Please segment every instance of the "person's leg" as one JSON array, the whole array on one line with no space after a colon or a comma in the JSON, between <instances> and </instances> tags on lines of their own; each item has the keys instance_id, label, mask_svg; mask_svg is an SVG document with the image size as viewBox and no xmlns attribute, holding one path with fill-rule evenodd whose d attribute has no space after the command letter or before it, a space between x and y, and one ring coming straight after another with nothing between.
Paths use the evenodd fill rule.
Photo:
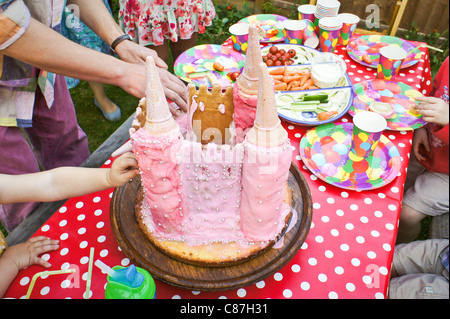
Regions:
<instances>
[{"instance_id":1,"label":"person's leg","mask_svg":"<svg viewBox=\"0 0 450 319\"><path fill-rule=\"evenodd\" d=\"M398 233L397 236L397 244L410 242L416 239L420 232L421 228L421 222L427 215L421 213L404 203L403 203L400 216Z\"/></svg>"},{"instance_id":2,"label":"person's leg","mask_svg":"<svg viewBox=\"0 0 450 319\"><path fill-rule=\"evenodd\" d=\"M89 156L89 151L87 137L83 130L78 125L74 106L65 80L63 76L56 76L54 91L55 102L51 109L49 109L39 89L36 93L35 105L33 113L33 127L25 130L26 133L34 148L34 152L43 169L48 170L56 167L65 166L78 166L84 162Z\"/></svg>"},{"instance_id":3,"label":"person's leg","mask_svg":"<svg viewBox=\"0 0 450 319\"><path fill-rule=\"evenodd\" d=\"M101 107L103 111L107 113L111 113L115 112L118 108L118 106L107 97L104 89L104 85L103 83L95 82L88 82L90 87L94 94L95 99L97 100Z\"/></svg>"},{"instance_id":4,"label":"person's leg","mask_svg":"<svg viewBox=\"0 0 450 319\"><path fill-rule=\"evenodd\" d=\"M153 50L155 50L158 55L166 64L168 63L169 55L169 41L167 40L166 39L162 45L154 46L156 45L148 45L147 47Z\"/></svg>"},{"instance_id":5,"label":"person's leg","mask_svg":"<svg viewBox=\"0 0 450 319\"><path fill-rule=\"evenodd\" d=\"M21 129L16 127L0 127L0 173L5 174L10 174L14 175L39 172L40 170L39 165L31 148L28 142L22 133ZM8 232L10 232L27 216L37 207L38 203L18 203L16 204L0 205L0 220L1 222Z\"/></svg>"}]
</instances>

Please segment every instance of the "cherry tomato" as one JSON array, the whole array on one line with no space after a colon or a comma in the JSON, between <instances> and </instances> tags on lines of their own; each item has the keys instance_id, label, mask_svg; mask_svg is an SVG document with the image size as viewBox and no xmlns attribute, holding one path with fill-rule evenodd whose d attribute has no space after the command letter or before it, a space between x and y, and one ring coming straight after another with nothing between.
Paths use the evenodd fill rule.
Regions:
<instances>
[{"instance_id":1,"label":"cherry tomato","mask_svg":"<svg viewBox=\"0 0 450 319\"><path fill-rule=\"evenodd\" d=\"M270 53L275 54L278 52L278 48L276 46L272 46L269 50Z\"/></svg>"},{"instance_id":2,"label":"cherry tomato","mask_svg":"<svg viewBox=\"0 0 450 319\"><path fill-rule=\"evenodd\" d=\"M292 58L296 56L296 51L294 49L290 49L288 52L289 54Z\"/></svg>"},{"instance_id":3,"label":"cherry tomato","mask_svg":"<svg viewBox=\"0 0 450 319\"><path fill-rule=\"evenodd\" d=\"M265 55L264 57L263 55L262 60L264 63L267 62L268 59Z\"/></svg>"},{"instance_id":4,"label":"cherry tomato","mask_svg":"<svg viewBox=\"0 0 450 319\"><path fill-rule=\"evenodd\" d=\"M276 66L280 66L284 64L280 61L278 60L276 61L275 61L274 65Z\"/></svg>"},{"instance_id":5,"label":"cherry tomato","mask_svg":"<svg viewBox=\"0 0 450 319\"><path fill-rule=\"evenodd\" d=\"M266 63L267 66L273 66L274 65L274 61L272 59L268 59Z\"/></svg>"},{"instance_id":6,"label":"cherry tomato","mask_svg":"<svg viewBox=\"0 0 450 319\"><path fill-rule=\"evenodd\" d=\"M282 54L279 52L278 52L274 55L278 58L281 57Z\"/></svg>"},{"instance_id":7,"label":"cherry tomato","mask_svg":"<svg viewBox=\"0 0 450 319\"><path fill-rule=\"evenodd\" d=\"M277 60L277 56L275 55L273 55L269 58L273 61L276 61Z\"/></svg>"},{"instance_id":8,"label":"cherry tomato","mask_svg":"<svg viewBox=\"0 0 450 319\"><path fill-rule=\"evenodd\" d=\"M282 55L287 52L283 49L280 49L279 51Z\"/></svg>"},{"instance_id":9,"label":"cherry tomato","mask_svg":"<svg viewBox=\"0 0 450 319\"><path fill-rule=\"evenodd\" d=\"M290 58L287 62L286 60L287 65L291 65L295 62L291 59Z\"/></svg>"},{"instance_id":10,"label":"cherry tomato","mask_svg":"<svg viewBox=\"0 0 450 319\"><path fill-rule=\"evenodd\" d=\"M266 57L269 58L272 56L272 53L268 52L270 53L267 53Z\"/></svg>"},{"instance_id":11,"label":"cherry tomato","mask_svg":"<svg viewBox=\"0 0 450 319\"><path fill-rule=\"evenodd\" d=\"M282 56L286 61L290 59L291 57L289 53L284 53Z\"/></svg>"},{"instance_id":12,"label":"cherry tomato","mask_svg":"<svg viewBox=\"0 0 450 319\"><path fill-rule=\"evenodd\" d=\"M240 72L231 72L233 73L229 73L228 75L232 81L236 81L237 78L240 74Z\"/></svg>"}]
</instances>

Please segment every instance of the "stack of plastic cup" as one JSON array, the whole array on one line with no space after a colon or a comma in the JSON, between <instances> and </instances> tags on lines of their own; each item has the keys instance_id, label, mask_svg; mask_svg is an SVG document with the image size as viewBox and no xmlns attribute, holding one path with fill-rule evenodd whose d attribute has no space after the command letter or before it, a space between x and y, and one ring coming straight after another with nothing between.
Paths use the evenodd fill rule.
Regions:
<instances>
[{"instance_id":1,"label":"stack of plastic cup","mask_svg":"<svg viewBox=\"0 0 450 319\"><path fill-rule=\"evenodd\" d=\"M349 40L352 36L354 31L359 23L360 19L359 17L353 14L347 13L342 13L337 16L342 22L343 24L338 42L338 45L347 45L349 41Z\"/></svg>"},{"instance_id":2,"label":"stack of plastic cup","mask_svg":"<svg viewBox=\"0 0 450 319\"><path fill-rule=\"evenodd\" d=\"M316 6L316 10L314 14L315 18L314 23L316 32L319 33L319 20L326 17L336 17L338 13L340 6L340 2L336 0L318 0Z\"/></svg>"},{"instance_id":3,"label":"stack of plastic cup","mask_svg":"<svg viewBox=\"0 0 450 319\"><path fill-rule=\"evenodd\" d=\"M319 20L319 26L320 30L319 34L320 46L322 52L332 52L334 51L339 39L340 33L343 23L336 17L326 17Z\"/></svg>"},{"instance_id":4,"label":"stack of plastic cup","mask_svg":"<svg viewBox=\"0 0 450 319\"><path fill-rule=\"evenodd\" d=\"M312 22L314 22L315 18L314 14L316 11L316 6L307 4L308 5L300 5L298 8L298 20L309 20Z\"/></svg>"}]
</instances>

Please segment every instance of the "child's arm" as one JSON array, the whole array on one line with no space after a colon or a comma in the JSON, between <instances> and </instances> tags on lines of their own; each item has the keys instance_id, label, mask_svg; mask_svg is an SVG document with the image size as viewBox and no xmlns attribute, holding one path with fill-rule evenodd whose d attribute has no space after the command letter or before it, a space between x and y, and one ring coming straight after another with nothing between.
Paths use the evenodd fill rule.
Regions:
<instances>
[{"instance_id":1,"label":"child's arm","mask_svg":"<svg viewBox=\"0 0 450 319\"><path fill-rule=\"evenodd\" d=\"M0 203L4 204L20 202L45 202L80 196L102 190L123 185L131 179L139 174L137 161L132 153L126 153L114 161L111 169L97 168L62 167L47 171L32 174L14 175L6 175L0 174Z\"/></svg>"},{"instance_id":2,"label":"child's arm","mask_svg":"<svg viewBox=\"0 0 450 319\"><path fill-rule=\"evenodd\" d=\"M20 270L35 264L48 268L52 265L45 260L38 257L41 254L58 249L59 247L57 240L52 240L43 236L31 237L27 242L12 246L6 249L2 256L0 258L0 298L2 298L10 285Z\"/></svg>"}]
</instances>

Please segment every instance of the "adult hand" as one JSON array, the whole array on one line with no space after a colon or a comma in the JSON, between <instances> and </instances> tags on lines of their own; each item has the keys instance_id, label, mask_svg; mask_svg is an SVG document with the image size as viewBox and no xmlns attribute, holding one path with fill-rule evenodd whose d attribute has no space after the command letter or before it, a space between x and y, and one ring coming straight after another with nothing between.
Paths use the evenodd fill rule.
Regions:
<instances>
[{"instance_id":1,"label":"adult hand","mask_svg":"<svg viewBox=\"0 0 450 319\"><path fill-rule=\"evenodd\" d=\"M145 65L146 57L151 56L155 59L155 63L158 68L159 76L164 89L164 91L166 98L177 104L179 108L185 112L187 111L188 91L186 86L179 78L168 71L168 67L162 59L160 59L155 51L137 44L131 41L123 41L116 46L116 51L121 59L122 60L131 63ZM170 109L173 114L177 116L178 111L170 105ZM145 95L133 95L142 97ZM145 87L145 80L143 84Z\"/></svg>"},{"instance_id":2,"label":"adult hand","mask_svg":"<svg viewBox=\"0 0 450 319\"><path fill-rule=\"evenodd\" d=\"M430 153L430 146L428 137L428 133L426 128L422 127L414 131L413 139L412 144L412 150L414 154L419 161L425 161L429 158L428 157L426 153Z\"/></svg>"},{"instance_id":3,"label":"adult hand","mask_svg":"<svg viewBox=\"0 0 450 319\"><path fill-rule=\"evenodd\" d=\"M121 60L131 63L144 64L147 56L151 56L154 58L156 66L167 70L168 68L167 64L159 57L156 51L140 45L132 41L122 41L116 46L115 50L119 56Z\"/></svg>"},{"instance_id":4,"label":"adult hand","mask_svg":"<svg viewBox=\"0 0 450 319\"><path fill-rule=\"evenodd\" d=\"M449 105L443 99L434 97L427 97L424 96L415 98L416 101L422 102L414 107L416 111L423 115L423 119L427 122L437 124L441 126L446 126L449 122Z\"/></svg>"}]
</instances>

